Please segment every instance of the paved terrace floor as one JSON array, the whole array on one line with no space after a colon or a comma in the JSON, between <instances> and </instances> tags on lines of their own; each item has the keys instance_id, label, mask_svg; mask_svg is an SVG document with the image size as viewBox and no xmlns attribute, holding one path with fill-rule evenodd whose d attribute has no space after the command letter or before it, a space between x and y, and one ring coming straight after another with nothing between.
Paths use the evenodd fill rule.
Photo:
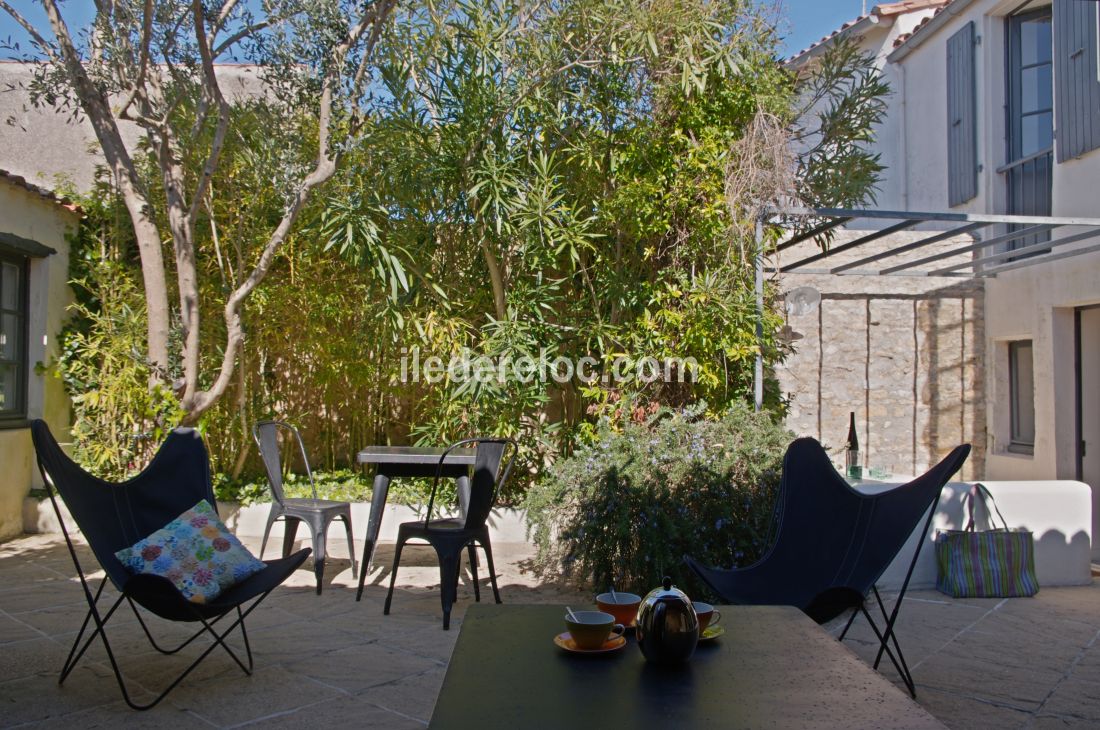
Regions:
<instances>
[{"instance_id":1,"label":"paved terrace floor","mask_svg":"<svg viewBox=\"0 0 1100 730\"><path fill-rule=\"evenodd\" d=\"M248 623L256 664L254 675L246 678L224 653L215 652L156 709L136 714L122 702L101 645L97 643L61 688L56 676L86 609L64 543L54 536L29 536L0 545L0 726L67 727L151 727L322 726L400 729L424 727L429 719L473 588L464 576L451 632L442 632L437 590L438 575L429 549L407 550L391 617L381 614L392 550L381 545L362 603L355 603L349 562L330 559L323 596L314 595L312 570L301 570L252 615ZM950 728L1010 728L1095 727L1100 725L1100 592L1099 586L1043 590L1036 598L1007 600L950 600L935 592L912 593L901 615L899 633L918 685L918 701ZM182 666L180 658L153 654L129 611L108 624L125 672L140 687L160 686ZM502 592L505 602L586 604L586 596L562 586L541 584L523 569L532 549L524 544L496 546ZM869 631L859 620L845 645L866 661L874 654ZM182 635L177 627L152 619L167 637ZM547 627L547 651L558 627ZM889 667L884 674L897 681Z\"/></svg>"}]
</instances>

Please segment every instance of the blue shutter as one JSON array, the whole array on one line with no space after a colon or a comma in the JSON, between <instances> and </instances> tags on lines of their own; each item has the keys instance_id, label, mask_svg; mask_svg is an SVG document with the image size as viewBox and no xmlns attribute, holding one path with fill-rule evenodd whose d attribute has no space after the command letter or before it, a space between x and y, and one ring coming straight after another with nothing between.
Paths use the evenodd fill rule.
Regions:
<instances>
[{"instance_id":1,"label":"blue shutter","mask_svg":"<svg viewBox=\"0 0 1100 730\"><path fill-rule=\"evenodd\" d=\"M952 208L977 196L978 186L975 50L975 24L969 21L964 27L947 40L948 203Z\"/></svg>"},{"instance_id":2,"label":"blue shutter","mask_svg":"<svg viewBox=\"0 0 1100 730\"><path fill-rule=\"evenodd\" d=\"M1068 160L1100 147L1100 79L1098 75L1097 0L1055 0L1053 4L1053 20L1055 80L1055 120L1058 162Z\"/></svg>"}]
</instances>

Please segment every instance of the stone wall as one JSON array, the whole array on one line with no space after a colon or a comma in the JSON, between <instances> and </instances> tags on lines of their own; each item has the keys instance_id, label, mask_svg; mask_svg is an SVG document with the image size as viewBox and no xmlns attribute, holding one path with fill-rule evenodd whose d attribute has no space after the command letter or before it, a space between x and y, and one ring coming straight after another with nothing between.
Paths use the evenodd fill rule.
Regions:
<instances>
[{"instance_id":1,"label":"stone wall","mask_svg":"<svg viewBox=\"0 0 1100 730\"><path fill-rule=\"evenodd\" d=\"M822 441L838 461L842 461L850 411L854 411L865 467L874 467L901 476L920 474L959 443L970 442L974 449L961 478L983 478L986 443L984 365L983 290L981 280L958 277L846 275L793 272L781 275L778 283L782 292L807 285L821 292L821 302L814 311L798 316L788 314L788 325L803 336L792 343L793 352L776 372L782 392L789 398L788 426L798 434L812 436ZM912 241L929 233L901 233L819 262L806 269L814 273L855 259L854 250L863 256ZM812 242L784 252L781 263L790 263L818 250ZM970 243L969 237L939 243L940 250ZM866 231L842 233L832 244L833 248ZM875 266L892 265L906 259L902 257ZM913 256L929 256L933 250L923 250Z\"/></svg>"}]
</instances>

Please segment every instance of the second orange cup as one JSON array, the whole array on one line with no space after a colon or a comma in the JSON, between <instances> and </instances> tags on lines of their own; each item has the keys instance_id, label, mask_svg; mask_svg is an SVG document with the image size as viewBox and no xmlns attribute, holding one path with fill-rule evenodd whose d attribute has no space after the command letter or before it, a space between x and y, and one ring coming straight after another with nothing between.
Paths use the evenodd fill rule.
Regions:
<instances>
[{"instance_id":1,"label":"second orange cup","mask_svg":"<svg viewBox=\"0 0 1100 730\"><path fill-rule=\"evenodd\" d=\"M617 591L613 594L609 592L599 594L596 599L598 610L614 615L616 621L627 627L632 627L635 623L639 606L642 598L636 594Z\"/></svg>"}]
</instances>

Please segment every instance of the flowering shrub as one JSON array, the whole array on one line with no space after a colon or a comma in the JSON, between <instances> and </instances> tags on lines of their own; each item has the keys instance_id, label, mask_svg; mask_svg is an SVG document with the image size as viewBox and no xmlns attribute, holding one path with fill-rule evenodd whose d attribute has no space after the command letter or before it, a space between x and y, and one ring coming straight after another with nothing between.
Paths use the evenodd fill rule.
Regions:
<instances>
[{"instance_id":1,"label":"flowering shrub","mask_svg":"<svg viewBox=\"0 0 1100 730\"><path fill-rule=\"evenodd\" d=\"M628 423L618 433L605 427L595 443L556 463L527 496L528 530L537 547L536 568L543 574L561 573L596 590L606 590L610 586L643 594L668 575L691 595L703 595L704 587L682 560L685 554L717 566L746 565L756 560L767 545L784 452L792 437L769 413L755 413L740 403L717 417L703 417L703 407L674 413L660 412L644 423Z\"/></svg>"}]
</instances>

